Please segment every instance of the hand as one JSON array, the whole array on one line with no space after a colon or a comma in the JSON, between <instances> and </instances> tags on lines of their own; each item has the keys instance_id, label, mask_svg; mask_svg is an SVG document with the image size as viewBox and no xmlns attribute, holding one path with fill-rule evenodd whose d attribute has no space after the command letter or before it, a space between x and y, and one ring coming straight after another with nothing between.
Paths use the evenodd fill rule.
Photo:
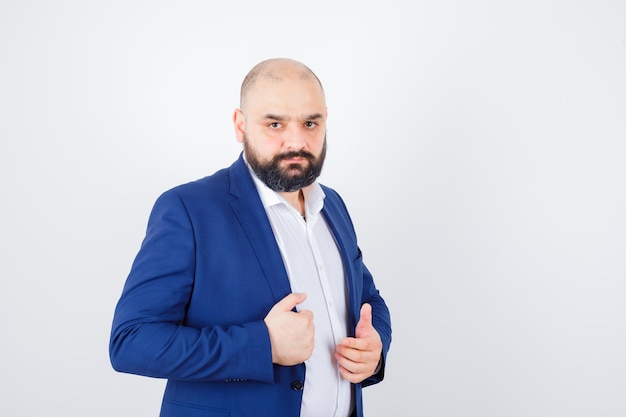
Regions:
<instances>
[{"instance_id":1,"label":"hand","mask_svg":"<svg viewBox=\"0 0 626 417\"><path fill-rule=\"evenodd\" d=\"M303 362L309 358L313 352L314 342L314 334L313 313L308 310L297 312L291 311L295 306L303 302L306 298L306 294L302 293L291 293L274 305L267 315L264 320L269 332L272 352L272 361L277 364L288 366L295 365Z\"/></svg>"},{"instance_id":2,"label":"hand","mask_svg":"<svg viewBox=\"0 0 626 417\"><path fill-rule=\"evenodd\" d=\"M353 383L359 383L374 374L380 360L382 351L382 342L379 334L372 324L372 310L371 305L366 303L361 307L360 318L355 330L355 338L347 337L342 340L340 344L336 346L336 351L335 356L339 366L339 371L343 378Z\"/></svg>"}]
</instances>

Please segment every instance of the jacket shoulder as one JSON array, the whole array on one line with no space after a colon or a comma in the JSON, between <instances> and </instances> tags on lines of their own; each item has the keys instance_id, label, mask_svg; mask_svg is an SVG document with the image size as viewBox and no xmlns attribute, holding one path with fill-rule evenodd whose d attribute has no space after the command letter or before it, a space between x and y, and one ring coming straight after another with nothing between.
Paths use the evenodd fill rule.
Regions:
<instances>
[{"instance_id":1,"label":"jacket shoulder","mask_svg":"<svg viewBox=\"0 0 626 417\"><path fill-rule=\"evenodd\" d=\"M229 194L229 177L227 169L222 169L212 174L202 178L178 185L165 191L159 196L158 200L180 199L187 204L201 203L218 195Z\"/></svg>"},{"instance_id":2,"label":"jacket shoulder","mask_svg":"<svg viewBox=\"0 0 626 417\"><path fill-rule=\"evenodd\" d=\"M224 168L208 176L185 183L174 187L166 191L166 193L172 192L181 195L191 195L203 192L205 191L218 190L228 186L229 180L228 169Z\"/></svg>"}]
</instances>

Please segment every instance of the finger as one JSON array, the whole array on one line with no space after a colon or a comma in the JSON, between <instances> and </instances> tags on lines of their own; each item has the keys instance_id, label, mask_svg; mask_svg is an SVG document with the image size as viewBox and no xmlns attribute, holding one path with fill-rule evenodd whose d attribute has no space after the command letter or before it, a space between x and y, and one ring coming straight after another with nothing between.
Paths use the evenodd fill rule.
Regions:
<instances>
[{"instance_id":1,"label":"finger","mask_svg":"<svg viewBox=\"0 0 626 417\"><path fill-rule=\"evenodd\" d=\"M372 325L372 308L370 304L366 303L362 305L360 312L360 322L364 322L366 324Z\"/></svg>"},{"instance_id":2,"label":"finger","mask_svg":"<svg viewBox=\"0 0 626 417\"><path fill-rule=\"evenodd\" d=\"M366 379L369 376L365 373L354 373L342 367L339 367L339 371L342 378L352 383L359 383Z\"/></svg>"},{"instance_id":3,"label":"finger","mask_svg":"<svg viewBox=\"0 0 626 417\"><path fill-rule=\"evenodd\" d=\"M342 367L340 367L339 370L340 374L342 378L350 382L355 383L361 382L362 380L360 377L355 374L354 374Z\"/></svg>"},{"instance_id":4,"label":"finger","mask_svg":"<svg viewBox=\"0 0 626 417\"><path fill-rule=\"evenodd\" d=\"M353 371L352 367L346 364L349 363L355 364L363 362L367 352L355 348L351 348L344 346L338 346L335 351L335 355L339 363Z\"/></svg>"},{"instance_id":5,"label":"finger","mask_svg":"<svg viewBox=\"0 0 626 417\"><path fill-rule=\"evenodd\" d=\"M302 310L297 313L302 317L305 317L309 318L312 323L313 320L313 316L314 318L313 312L310 310Z\"/></svg>"},{"instance_id":6,"label":"finger","mask_svg":"<svg viewBox=\"0 0 626 417\"><path fill-rule=\"evenodd\" d=\"M377 355L370 352L360 351L352 349L338 349L335 354L335 358L339 369L344 378L352 382L359 382L368 377L373 375L380 360L380 353Z\"/></svg>"},{"instance_id":7,"label":"finger","mask_svg":"<svg viewBox=\"0 0 626 417\"><path fill-rule=\"evenodd\" d=\"M303 302L307 298L306 293L290 293L277 303L273 307L281 311L291 311L294 307Z\"/></svg>"},{"instance_id":8,"label":"finger","mask_svg":"<svg viewBox=\"0 0 626 417\"><path fill-rule=\"evenodd\" d=\"M370 336L370 330L373 326L372 325L372 309L370 304L366 303L361 307L360 314L360 318L355 330L355 336L358 338L364 338Z\"/></svg>"},{"instance_id":9,"label":"finger","mask_svg":"<svg viewBox=\"0 0 626 417\"><path fill-rule=\"evenodd\" d=\"M369 368L365 364L354 362L347 358L340 355L336 355L338 364L338 368L342 377L347 380L355 383L360 382L369 376L368 372Z\"/></svg>"},{"instance_id":10,"label":"finger","mask_svg":"<svg viewBox=\"0 0 626 417\"><path fill-rule=\"evenodd\" d=\"M360 350L366 350L367 348L367 341L366 341L362 339L350 337L345 337L347 338L342 339L339 345L336 346L336 349L341 349L346 348Z\"/></svg>"}]
</instances>

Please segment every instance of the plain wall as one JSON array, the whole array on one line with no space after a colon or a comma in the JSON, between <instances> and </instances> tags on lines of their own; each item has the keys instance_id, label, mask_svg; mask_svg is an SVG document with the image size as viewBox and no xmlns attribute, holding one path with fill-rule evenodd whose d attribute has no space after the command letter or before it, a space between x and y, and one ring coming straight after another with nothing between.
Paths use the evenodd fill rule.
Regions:
<instances>
[{"instance_id":1,"label":"plain wall","mask_svg":"<svg viewBox=\"0 0 626 417\"><path fill-rule=\"evenodd\" d=\"M0 416L157 416L164 381L113 372L108 359L108 340L113 310L143 236L150 208L161 191L227 167L241 152L230 121L243 77L260 60L281 55L309 64L324 83L329 110L327 163L320 181L340 191L351 210L365 259L392 311L394 334L384 383L365 389L366 416L484 417L625 416L626 410L626 3L618 1L464 1L460 0L355 2L239 1L0 1L0 306L2 398Z\"/></svg>"}]
</instances>

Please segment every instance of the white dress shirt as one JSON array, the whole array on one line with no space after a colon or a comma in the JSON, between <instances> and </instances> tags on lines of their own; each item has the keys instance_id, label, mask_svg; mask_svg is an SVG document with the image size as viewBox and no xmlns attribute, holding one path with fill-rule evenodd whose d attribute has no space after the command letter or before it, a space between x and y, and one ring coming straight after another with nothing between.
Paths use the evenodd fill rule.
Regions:
<instances>
[{"instance_id":1,"label":"white dress shirt","mask_svg":"<svg viewBox=\"0 0 626 417\"><path fill-rule=\"evenodd\" d=\"M306 300L295 308L299 311L307 309L313 312L315 331L313 355L305 362L306 373L300 417L348 417L353 409L351 384L340 375L335 357L335 347L347 334L347 307L345 269L335 239L321 211L325 196L323 191L317 182L303 189L306 212L305 220L298 211L279 194L269 188L250 170L270 222L284 262L293 292L307 294Z\"/></svg>"}]
</instances>

